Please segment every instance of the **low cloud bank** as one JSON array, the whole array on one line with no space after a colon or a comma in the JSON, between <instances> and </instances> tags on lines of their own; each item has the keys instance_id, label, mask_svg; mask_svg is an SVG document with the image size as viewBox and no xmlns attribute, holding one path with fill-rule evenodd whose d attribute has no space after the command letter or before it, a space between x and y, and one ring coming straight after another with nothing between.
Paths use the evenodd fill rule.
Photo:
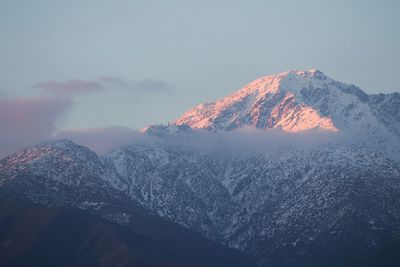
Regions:
<instances>
[{"instance_id":1,"label":"low cloud bank","mask_svg":"<svg viewBox=\"0 0 400 267\"><path fill-rule=\"evenodd\" d=\"M251 156L255 154L269 153L273 153L282 148L287 148L306 149L314 147L318 145L330 143L339 143L348 140L348 136L341 132L337 132L322 130L318 130L314 129L295 133L291 133L276 129L268 130L257 129L253 127L245 127L240 129L229 131L218 131L216 132L204 130L193 130L185 133L173 134L160 137L156 136L151 136L144 134L136 134L132 144L143 144L151 146L176 146L184 148L197 150L206 153L238 154L244 156Z\"/></svg>"},{"instance_id":2,"label":"low cloud bank","mask_svg":"<svg viewBox=\"0 0 400 267\"><path fill-rule=\"evenodd\" d=\"M103 85L96 81L74 80L68 80L63 82L55 81L45 81L37 84L32 87L45 91L44 92L56 95L68 95L85 94L95 92L104 89Z\"/></svg>"},{"instance_id":3,"label":"low cloud bank","mask_svg":"<svg viewBox=\"0 0 400 267\"><path fill-rule=\"evenodd\" d=\"M220 131L196 130L188 129L187 131L170 133L154 134L141 133L131 129L123 127L110 127L106 128L101 128L74 130L64 131L57 134L56 138L67 138L77 143L88 147L101 155L110 151L126 145L143 145L153 147L179 147L183 149L195 150L204 153L234 154L242 156L252 156L256 154L273 153L282 148L308 149L322 144L333 143L340 143L350 139L345 133L322 130L311 130L295 133L290 133L277 129L267 130L257 129L253 127L245 127L240 129L229 131Z\"/></svg>"}]
</instances>

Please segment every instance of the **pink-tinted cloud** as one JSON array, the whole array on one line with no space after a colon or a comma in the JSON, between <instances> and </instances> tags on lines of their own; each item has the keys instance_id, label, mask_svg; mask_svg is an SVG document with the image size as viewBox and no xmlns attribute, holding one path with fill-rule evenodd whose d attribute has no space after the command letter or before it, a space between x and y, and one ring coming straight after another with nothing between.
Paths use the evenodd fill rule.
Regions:
<instances>
[{"instance_id":1,"label":"pink-tinted cloud","mask_svg":"<svg viewBox=\"0 0 400 267\"><path fill-rule=\"evenodd\" d=\"M34 87L42 90L48 93L56 94L71 95L82 94L94 92L104 89L104 88L100 83L95 81L75 80L68 80L63 82L53 81L45 81L34 85Z\"/></svg>"},{"instance_id":2,"label":"pink-tinted cloud","mask_svg":"<svg viewBox=\"0 0 400 267\"><path fill-rule=\"evenodd\" d=\"M18 98L0 99L0 157L16 151L26 146L29 146L50 138L51 135L56 129L57 122L63 118L65 113L71 105L71 100L67 98L45 97L34 97L30 98Z\"/></svg>"},{"instance_id":3,"label":"pink-tinted cloud","mask_svg":"<svg viewBox=\"0 0 400 267\"><path fill-rule=\"evenodd\" d=\"M88 147L93 150L97 153L102 154L118 148L123 145L128 144L133 142L135 135L137 135L135 131L125 127L107 127L103 128L76 129L61 131L57 133L56 138L59 139L65 138L73 141L77 143Z\"/></svg>"},{"instance_id":4,"label":"pink-tinted cloud","mask_svg":"<svg viewBox=\"0 0 400 267\"><path fill-rule=\"evenodd\" d=\"M53 138L57 128L74 101L75 96L99 91L107 89L129 89L138 92L164 91L170 89L169 85L164 82L159 80L149 79L135 82L113 77L103 77L90 81L74 79L62 82L54 81L45 81L32 86L37 89L42 96L30 97L8 98L5 95L0 97L0 158L24 148ZM63 131L56 134L56 138L68 138L81 144L88 146L97 152L102 153L118 147L123 144L129 143L134 135L135 131L122 127L110 127L106 128L101 128Z\"/></svg>"}]
</instances>

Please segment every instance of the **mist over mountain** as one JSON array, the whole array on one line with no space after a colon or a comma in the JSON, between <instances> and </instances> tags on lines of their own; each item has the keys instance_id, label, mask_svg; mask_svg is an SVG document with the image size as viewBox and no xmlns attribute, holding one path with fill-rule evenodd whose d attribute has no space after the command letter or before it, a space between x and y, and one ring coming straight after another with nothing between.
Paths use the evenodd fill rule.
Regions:
<instances>
[{"instance_id":1,"label":"mist over mountain","mask_svg":"<svg viewBox=\"0 0 400 267\"><path fill-rule=\"evenodd\" d=\"M122 227L160 244L155 251L168 260L193 264L197 266L252 266L255 261L258 266L398 266L399 260L393 251L397 251L400 237L400 98L398 93L374 95L368 95L358 87L333 80L317 69L289 71L260 78L228 96L211 103L200 104L166 125L151 125L135 133L122 131L123 143L118 147L116 143L97 154L86 147L64 139L46 142L10 155L0 160L0 191L2 195L53 208L62 206L76 209L112 222L114 227ZM91 147L99 147L114 135L93 139L89 133L74 132L73 139ZM7 251L3 245L0 253ZM6 242L5 233L1 242Z\"/></svg>"}]
</instances>

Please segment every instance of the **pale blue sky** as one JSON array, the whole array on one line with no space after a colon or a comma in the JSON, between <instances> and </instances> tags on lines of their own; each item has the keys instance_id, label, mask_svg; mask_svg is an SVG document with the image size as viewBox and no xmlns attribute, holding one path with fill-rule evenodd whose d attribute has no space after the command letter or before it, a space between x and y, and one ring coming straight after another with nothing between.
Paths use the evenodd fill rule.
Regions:
<instances>
[{"instance_id":1,"label":"pale blue sky","mask_svg":"<svg viewBox=\"0 0 400 267\"><path fill-rule=\"evenodd\" d=\"M46 81L62 82L69 80L100 81L99 77L107 77L114 82L102 83L103 89L74 97L74 102L63 119L57 123L61 129L118 125L133 128L140 128L148 124L171 121L196 103L214 100L240 88L257 77L290 69L318 68L332 78L357 85L370 93L400 91L399 71L400 53L400 1L348 1L259 1L255 0L231 1L157 1L87 0L83 1L39 0L0 0L0 97L29 96L44 94L34 85Z\"/></svg>"}]
</instances>

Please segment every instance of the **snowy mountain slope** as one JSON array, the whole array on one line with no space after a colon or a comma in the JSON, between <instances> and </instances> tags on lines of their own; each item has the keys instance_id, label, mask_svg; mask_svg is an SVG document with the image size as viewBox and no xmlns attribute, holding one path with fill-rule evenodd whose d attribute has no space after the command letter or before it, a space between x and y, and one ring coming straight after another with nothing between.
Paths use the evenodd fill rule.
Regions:
<instances>
[{"instance_id":1,"label":"snowy mountain slope","mask_svg":"<svg viewBox=\"0 0 400 267\"><path fill-rule=\"evenodd\" d=\"M301 151L290 151L291 156L277 157L268 162L264 159L255 160L248 164L246 170L243 164L234 171L237 175L233 198L242 204L243 210L238 211L241 222L232 225L230 241L232 245L248 249L267 261L263 262L268 266L322 266L320 260L335 259L338 250L343 254L354 247L362 248L364 254L371 246L379 247L388 240L399 236L400 203L398 199L400 191L400 170L399 165L374 152L353 147L335 146L316 148L305 153ZM317 252L326 256L319 259L315 256L306 259L303 255L313 255L316 249L323 246L327 249ZM332 238L337 241L324 242L325 238ZM340 265L340 262L331 261L332 266ZM348 233L357 233L358 239Z\"/></svg>"},{"instance_id":2,"label":"snowy mountain slope","mask_svg":"<svg viewBox=\"0 0 400 267\"><path fill-rule=\"evenodd\" d=\"M10 157L6 157L0 167L0 171L4 172L12 176L16 174L25 172L40 176L47 176L58 182L68 185L75 186L80 186L84 183L91 183L88 177L92 177L98 182L98 177L103 176L111 176L115 174L109 171L112 166L108 166L92 151L85 147L80 146L68 140L47 142L36 146L30 149L21 150ZM120 181L114 177L110 181Z\"/></svg>"},{"instance_id":3,"label":"snowy mountain slope","mask_svg":"<svg viewBox=\"0 0 400 267\"><path fill-rule=\"evenodd\" d=\"M140 211L142 206L159 215L169 219L219 242L225 243L257 256L262 264L278 264L282 251L288 252L285 263L289 266L302 255L293 244L298 244L302 249L315 246L329 235L346 242L348 235L344 235L342 229L347 228L359 231L353 224L353 216L363 216L362 223L373 221L372 227L383 230L371 234L368 222L361 232L364 237L368 236L360 246L368 247L372 241L379 247L399 234L400 206L396 197L400 195L400 165L373 151L355 146L327 144L304 150L293 148L285 148L272 154L264 154L252 157L223 157L219 155L203 153L183 147L169 146L130 146L101 157L84 148L64 140L59 142L45 144L20 152L1 161L0 170L3 183L0 189L9 188L35 202L51 206L66 206L78 207L124 225L137 221L134 229L142 229L150 217L143 219ZM360 203L369 203L374 200L379 201L360 208ZM313 262L303 263L312 266Z\"/></svg>"},{"instance_id":4,"label":"snowy mountain slope","mask_svg":"<svg viewBox=\"0 0 400 267\"><path fill-rule=\"evenodd\" d=\"M216 130L230 130L249 125L262 129L270 129L277 128L289 132L298 132L313 129L321 129L346 133L350 138L373 146L389 155L395 159L400 160L400 115L399 94L381 95L368 95L358 87L333 80L318 70L313 69L306 71L289 71L273 75L265 76L250 83L238 91L215 102L201 104L188 111L172 123L178 125L187 125L193 128Z\"/></svg>"},{"instance_id":5,"label":"snowy mountain slope","mask_svg":"<svg viewBox=\"0 0 400 267\"><path fill-rule=\"evenodd\" d=\"M326 144L307 149L285 148L272 154L264 154L252 157L223 157L219 154L207 154L177 146L129 146L100 158L84 148L65 141L51 145L47 144L23 151L2 160L0 170L2 180L1 193L12 191L36 202L51 206L67 206L78 207L124 225L133 223L133 229L146 233L154 231L153 227L145 228L153 220L150 214L143 219L140 205L161 216L166 217L198 233L257 256L261 266L300 266L299 261L306 255L310 256L303 266L320 266L318 259L309 254L319 247L325 247L327 254L340 251L338 245L344 243L354 244L355 240L359 240L358 246L365 248L358 254L361 259L365 258L371 244L379 248L399 235L400 215L400 169L399 164L376 152L355 146L336 144ZM360 218L361 226L354 224L356 218ZM348 234L359 232L363 238ZM338 242L323 242L333 238ZM79 175L96 173L92 176ZM108 183L112 179L117 179L112 183Z\"/></svg>"},{"instance_id":6,"label":"snowy mountain slope","mask_svg":"<svg viewBox=\"0 0 400 267\"><path fill-rule=\"evenodd\" d=\"M147 177L142 181L135 179L135 187L148 188L156 198L157 206L152 201L140 200L143 205L157 212L212 238L259 256L265 264L277 264L267 259L273 258L283 250L291 249L294 242L305 242L302 246L312 246L324 239L326 233L335 232L342 233L336 224L355 230L356 226L352 225L354 213L365 216L374 221L374 226L391 234L383 237L378 233L370 238L368 242L384 243L389 236L396 237L400 232L397 226L400 221L400 202L394 200L400 193L400 168L399 164L376 152L354 146L342 145L323 145L307 151L294 149L281 151L271 156L260 155L252 158L238 159L221 159L215 156L196 154L179 150L173 151L163 148L147 148L146 153L153 165L149 168L149 162L139 171L141 165L138 160L134 165L125 161L125 166L135 166L135 176ZM292 249L287 264L299 257L298 251ZM368 203L374 199L380 199L376 205L358 207L363 202ZM203 204L198 206L188 203L187 199L200 199ZM177 185L178 181L185 182L188 189L183 191ZM183 206L189 207L197 212L195 216L183 208L175 209ZM192 179L202 179L205 183L186 183ZM166 167L175 176L158 174L165 172ZM367 235L370 229L366 228L363 234ZM131 158L132 151L125 151ZM145 181L151 181L151 189ZM341 236L344 242L348 236ZM201 195L204 191L212 194ZM203 229L197 225L201 221ZM181 162L176 165L170 161ZM114 153L106 157L115 157ZM367 242L361 245L368 247ZM285 243L288 247L281 247ZM132 197L137 198L133 192Z\"/></svg>"},{"instance_id":7,"label":"snowy mountain slope","mask_svg":"<svg viewBox=\"0 0 400 267\"><path fill-rule=\"evenodd\" d=\"M187 150L176 148L156 148L140 146L131 146L109 154L104 157L113 162L117 168L118 174L130 181L128 191L129 195L144 206L162 216L168 217L174 221L216 240L220 240L220 233L226 224L234 207L233 203L229 202L229 192L216 178L212 168L213 158ZM219 216L213 216L216 212Z\"/></svg>"},{"instance_id":8,"label":"snowy mountain slope","mask_svg":"<svg viewBox=\"0 0 400 267\"><path fill-rule=\"evenodd\" d=\"M109 164L108 160L98 156L87 148L75 144L67 140L61 140L42 144L16 153L1 160L0 165L0 196L5 197L18 198L51 207L69 207L78 208L130 228L159 243L181 258L198 263L205 266L241 266L245 263L252 266L253 260L207 239L195 232L170 221L157 216L155 210L148 210L123 191L128 186L124 185L126 179L118 175L114 166Z\"/></svg>"},{"instance_id":9,"label":"snowy mountain slope","mask_svg":"<svg viewBox=\"0 0 400 267\"><path fill-rule=\"evenodd\" d=\"M387 94L371 95L370 97L371 103L375 111L376 116L389 128L393 131L398 135L400 135L400 93L390 93L392 94Z\"/></svg>"}]
</instances>

